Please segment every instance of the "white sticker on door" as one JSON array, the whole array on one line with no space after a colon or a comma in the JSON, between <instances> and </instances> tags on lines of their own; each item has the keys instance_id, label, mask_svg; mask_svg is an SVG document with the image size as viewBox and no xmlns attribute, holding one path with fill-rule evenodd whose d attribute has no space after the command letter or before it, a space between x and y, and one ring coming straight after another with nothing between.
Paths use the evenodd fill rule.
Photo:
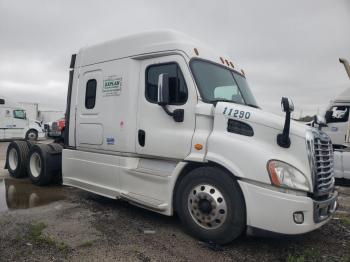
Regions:
<instances>
[{"instance_id":1,"label":"white sticker on door","mask_svg":"<svg viewBox=\"0 0 350 262\"><path fill-rule=\"evenodd\" d=\"M119 96L121 92L122 80L121 76L120 78L109 77L103 81L103 90L102 88L103 95L104 97L109 96Z\"/></svg>"}]
</instances>

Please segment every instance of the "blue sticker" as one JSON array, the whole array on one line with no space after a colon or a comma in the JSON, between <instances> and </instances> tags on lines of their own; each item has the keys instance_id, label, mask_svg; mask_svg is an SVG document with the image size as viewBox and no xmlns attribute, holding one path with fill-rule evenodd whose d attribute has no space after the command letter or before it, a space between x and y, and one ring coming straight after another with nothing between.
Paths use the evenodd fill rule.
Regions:
<instances>
[{"instance_id":1,"label":"blue sticker","mask_svg":"<svg viewBox=\"0 0 350 262\"><path fill-rule=\"evenodd\" d=\"M106 138L107 145L114 145L115 143L115 139L113 138Z\"/></svg>"},{"instance_id":2,"label":"blue sticker","mask_svg":"<svg viewBox=\"0 0 350 262\"><path fill-rule=\"evenodd\" d=\"M338 127L332 127L331 130L333 132L337 132L338 131Z\"/></svg>"}]
</instances>

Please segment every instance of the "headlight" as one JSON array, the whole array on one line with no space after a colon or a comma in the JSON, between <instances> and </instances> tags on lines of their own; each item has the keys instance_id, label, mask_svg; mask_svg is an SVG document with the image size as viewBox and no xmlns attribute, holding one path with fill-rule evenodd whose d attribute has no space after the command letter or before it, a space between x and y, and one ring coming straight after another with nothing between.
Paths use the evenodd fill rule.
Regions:
<instances>
[{"instance_id":1,"label":"headlight","mask_svg":"<svg viewBox=\"0 0 350 262\"><path fill-rule=\"evenodd\" d=\"M294 167L286 163L276 160L270 160L267 164L269 176L270 174L271 183L276 186L281 187L300 190L305 191L311 191L310 186L308 181L304 174Z\"/></svg>"}]
</instances>

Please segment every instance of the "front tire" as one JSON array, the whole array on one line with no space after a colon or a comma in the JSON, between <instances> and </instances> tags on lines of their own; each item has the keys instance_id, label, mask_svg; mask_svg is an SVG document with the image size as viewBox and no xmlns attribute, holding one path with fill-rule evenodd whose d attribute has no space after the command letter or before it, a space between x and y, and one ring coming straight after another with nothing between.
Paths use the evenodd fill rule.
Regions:
<instances>
[{"instance_id":1,"label":"front tire","mask_svg":"<svg viewBox=\"0 0 350 262\"><path fill-rule=\"evenodd\" d=\"M219 244L227 244L241 235L245 228L246 224L246 211L244 197L238 184L227 171L217 167L201 167L191 171L182 179L177 187L175 199L175 207L179 217L188 232L192 235L204 241L212 241Z\"/></svg>"},{"instance_id":2,"label":"front tire","mask_svg":"<svg viewBox=\"0 0 350 262\"><path fill-rule=\"evenodd\" d=\"M31 141L36 141L38 138L38 132L36 130L32 129L28 130L26 134L25 139Z\"/></svg>"}]
</instances>

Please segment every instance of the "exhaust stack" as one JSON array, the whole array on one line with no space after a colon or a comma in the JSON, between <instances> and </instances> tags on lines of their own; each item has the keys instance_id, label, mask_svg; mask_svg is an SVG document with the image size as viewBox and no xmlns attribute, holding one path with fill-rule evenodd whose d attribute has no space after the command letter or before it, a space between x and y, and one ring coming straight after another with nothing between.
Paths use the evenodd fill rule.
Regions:
<instances>
[{"instance_id":1,"label":"exhaust stack","mask_svg":"<svg viewBox=\"0 0 350 262\"><path fill-rule=\"evenodd\" d=\"M346 59L342 58L339 58L340 64L341 62L344 66L347 73L350 79L350 67L349 63Z\"/></svg>"}]
</instances>

